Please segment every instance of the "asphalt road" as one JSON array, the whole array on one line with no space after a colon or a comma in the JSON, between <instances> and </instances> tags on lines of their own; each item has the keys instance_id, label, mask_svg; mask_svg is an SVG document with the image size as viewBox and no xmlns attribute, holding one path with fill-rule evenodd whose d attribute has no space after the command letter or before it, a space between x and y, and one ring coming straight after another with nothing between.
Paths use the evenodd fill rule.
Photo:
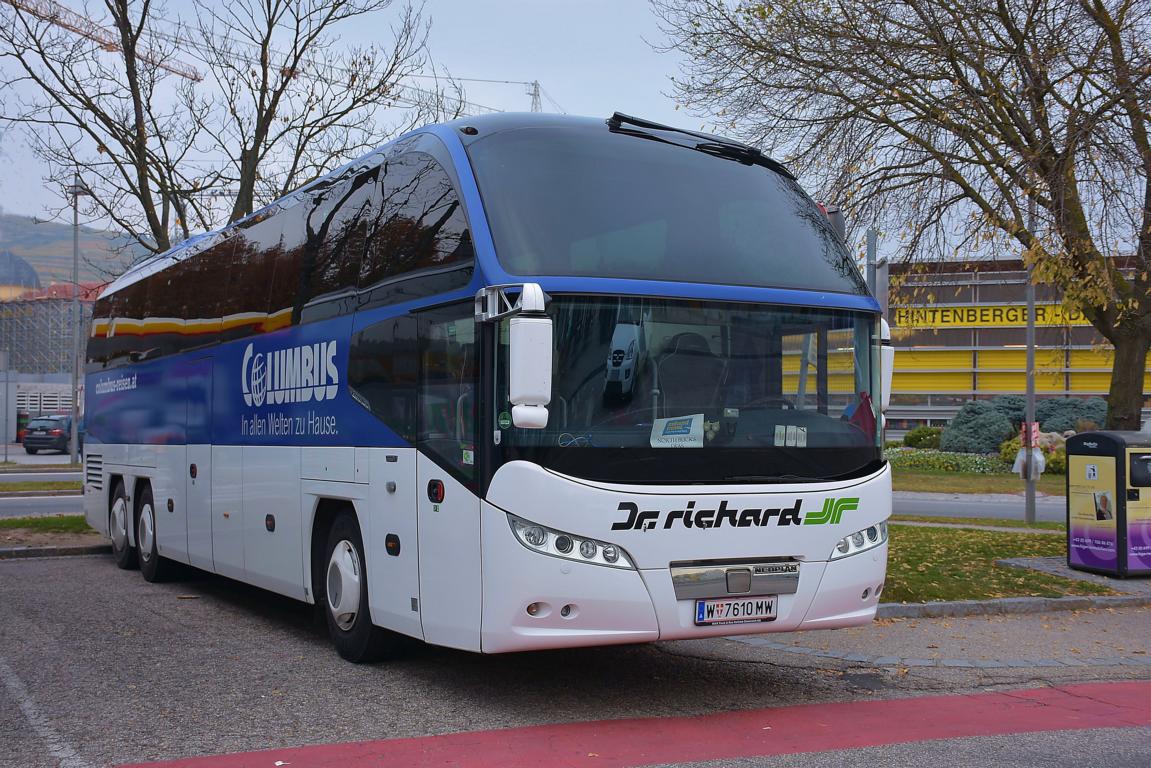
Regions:
<instances>
[{"instance_id":1,"label":"asphalt road","mask_svg":"<svg viewBox=\"0 0 1151 768\"><path fill-rule=\"evenodd\" d=\"M1006 494L955 494L894 492L893 514L944 517L962 517L1023 520L1025 515L1025 501L1023 497ZM1064 497L1039 497L1036 504L1036 520L1064 522L1066 514L1066 502Z\"/></svg>"},{"instance_id":2,"label":"asphalt road","mask_svg":"<svg viewBox=\"0 0 1151 768\"><path fill-rule=\"evenodd\" d=\"M149 585L135 572L118 570L107 556L0 561L0 765L86 767L281 747L634 718L698 717L805 704L894 701L912 697L1151 678L1151 665L1141 663L1151 651L1151 609L1136 609L1029 616L886 622L861 629L773 636L797 644L788 650L726 639L496 656L484 656L413 644L402 660L374 666L347 665L334 653L307 606L225 580L196 573L177 583ZM938 742L721 763L715 765L885 765L973 765L981 749L986 752L980 766L1040 764L1081 768L1084 748L1091 748L1090 765L1151 765L1151 732L1145 728L954 740L955 758ZM1078 652L1112 658L1037 667L976 668L876 666L811 655L818 648L857 648L909 656L963 655L978 658L1069 656ZM818 740L792 751L821 750ZM245 764L272 765L266 757Z\"/></svg>"},{"instance_id":3,"label":"asphalt road","mask_svg":"<svg viewBox=\"0 0 1151 768\"><path fill-rule=\"evenodd\" d=\"M73 496L8 497L0 497L0 518L49 515L58 514L83 514L83 504L82 497L78 494Z\"/></svg>"},{"instance_id":4,"label":"asphalt road","mask_svg":"<svg viewBox=\"0 0 1151 768\"><path fill-rule=\"evenodd\" d=\"M54 452L40 452L34 455L28 454L20 443L9 443L7 453L7 460L16 464L39 465L68 464L71 457L66 453ZM0 445L0 459L4 458L1 443Z\"/></svg>"}]
</instances>

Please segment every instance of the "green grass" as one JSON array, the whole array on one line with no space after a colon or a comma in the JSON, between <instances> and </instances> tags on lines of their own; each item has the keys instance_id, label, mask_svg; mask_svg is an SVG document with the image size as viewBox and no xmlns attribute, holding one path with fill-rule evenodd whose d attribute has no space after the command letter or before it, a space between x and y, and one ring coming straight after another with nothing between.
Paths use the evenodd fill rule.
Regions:
<instances>
[{"instance_id":1,"label":"green grass","mask_svg":"<svg viewBox=\"0 0 1151 768\"><path fill-rule=\"evenodd\" d=\"M69 490L80 491L82 487L81 481L33 481L5 482L0 474L0 491L14 492L21 491L46 491Z\"/></svg>"},{"instance_id":2,"label":"green grass","mask_svg":"<svg viewBox=\"0 0 1151 768\"><path fill-rule=\"evenodd\" d=\"M985 599L1020 596L1058 597L1067 595L1112 594L1111 590L1088 582L1066 579L1028 570L995 565L996 560L1015 557L1060 556L1066 553L1066 541L1061 537L973 530L895 525L891 525L891 541L887 578L882 598L884 602L918 602Z\"/></svg>"},{"instance_id":3,"label":"green grass","mask_svg":"<svg viewBox=\"0 0 1151 768\"><path fill-rule=\"evenodd\" d=\"M1022 493L1025 489L1025 483L1015 474L964 473L905 469L892 469L893 489L897 491L906 491L956 493ZM1037 483L1037 488L1041 493L1064 496L1066 479L1063 475L1043 475Z\"/></svg>"},{"instance_id":4,"label":"green grass","mask_svg":"<svg viewBox=\"0 0 1151 768\"><path fill-rule=\"evenodd\" d=\"M958 525L991 526L1005 528L1017 528L1055 530L1063 531L1067 527L1061 522L1053 522L1039 521L1029 524L1021 520L1006 520L990 518L942 517L915 515L893 515L890 520L895 523L903 521L935 523L942 523Z\"/></svg>"},{"instance_id":5,"label":"green grass","mask_svg":"<svg viewBox=\"0 0 1151 768\"><path fill-rule=\"evenodd\" d=\"M65 463L57 464L28 464L11 461L7 462L0 461L0 467L4 468L0 472L1 477L6 470L16 473L26 472L31 473L39 471L79 471L83 469L82 465Z\"/></svg>"},{"instance_id":6,"label":"green grass","mask_svg":"<svg viewBox=\"0 0 1151 768\"><path fill-rule=\"evenodd\" d=\"M49 533L82 533L92 531L82 515L57 515L53 516L24 517L12 518L0 518L0 530L25 530Z\"/></svg>"}]
</instances>

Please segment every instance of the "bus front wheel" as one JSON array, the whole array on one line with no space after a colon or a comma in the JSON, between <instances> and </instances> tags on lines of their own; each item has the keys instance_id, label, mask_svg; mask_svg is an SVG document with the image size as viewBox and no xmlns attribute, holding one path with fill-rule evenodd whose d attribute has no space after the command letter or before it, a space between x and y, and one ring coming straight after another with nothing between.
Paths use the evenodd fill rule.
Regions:
<instances>
[{"instance_id":1,"label":"bus front wheel","mask_svg":"<svg viewBox=\"0 0 1151 768\"><path fill-rule=\"evenodd\" d=\"M138 495L138 506L136 514L137 548L141 573L148 582L159 582L169 578L172 568L172 563L159 555L157 542L156 519L151 486L145 484Z\"/></svg>"},{"instance_id":2,"label":"bus front wheel","mask_svg":"<svg viewBox=\"0 0 1151 768\"><path fill-rule=\"evenodd\" d=\"M129 506L129 502L122 481L117 481L112 493L112 499L109 509L109 532L112 542L112 552L117 566L122 569L130 569L137 566L137 555L128 540L128 527L132 518Z\"/></svg>"},{"instance_id":3,"label":"bus front wheel","mask_svg":"<svg viewBox=\"0 0 1151 768\"><path fill-rule=\"evenodd\" d=\"M361 533L354 517L350 512L341 512L334 521L329 531L322 575L323 592L321 597L330 637L340 656L346 660L356 663L379 661L395 655L398 650L399 636L373 625L368 606L367 578Z\"/></svg>"}]
</instances>

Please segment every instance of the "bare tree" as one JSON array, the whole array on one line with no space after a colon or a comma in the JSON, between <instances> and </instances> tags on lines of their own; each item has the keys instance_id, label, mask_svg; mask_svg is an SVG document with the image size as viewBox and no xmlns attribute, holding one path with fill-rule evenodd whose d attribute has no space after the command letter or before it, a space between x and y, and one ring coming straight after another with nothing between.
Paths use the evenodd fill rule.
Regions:
<instances>
[{"instance_id":1,"label":"bare tree","mask_svg":"<svg viewBox=\"0 0 1151 768\"><path fill-rule=\"evenodd\" d=\"M0 109L0 121L22 125L33 152L48 164L48 182L58 187L62 199L78 172L94 194L83 198L89 216L109 219L149 250L158 251L169 248L173 229L188 232L188 215L198 213L198 201L186 191L213 184L212 175L199 173L182 162L194 151L195 129L174 101L160 96L171 72L143 63L137 53L148 28L150 4L118 0L106 0L100 18L121 55L109 54L89 39L23 11L5 6L0 18L0 62L4 63L0 87L6 95ZM171 53L170 47L149 52L161 56Z\"/></svg>"},{"instance_id":2,"label":"bare tree","mask_svg":"<svg viewBox=\"0 0 1151 768\"><path fill-rule=\"evenodd\" d=\"M449 78L426 90L400 85L405 77L428 66L426 44L428 25L419 6L403 5L395 15L390 38L383 47L353 48L339 43L339 25L356 21L377 24L393 0L237 0L223 5L196 0L193 18L169 20L154 0L104 0L63 26L44 15L0 4L0 125L23 127L34 152L48 164L50 180L65 198L74 173L80 173L94 195L82 198L88 218L110 220L151 253L167 250L175 239L234 220L378 144L396 132L431 119L454 116L464 105L462 92ZM221 217L215 200L230 197L227 215ZM195 60L202 71L177 59Z\"/></svg>"},{"instance_id":3,"label":"bare tree","mask_svg":"<svg viewBox=\"0 0 1151 768\"><path fill-rule=\"evenodd\" d=\"M687 63L674 91L685 104L783 157L829 199L841 200L863 220L872 220L901 235L901 255L908 259L950 257L972 250L1021 245L1038 281L1059 285L1069 305L1079 309L1116 349L1107 420L1110 428L1138 429L1143 401L1143 381L1151 335L1151 56L1151 3L1146 0L925 0L868 4L834 0L829 2L733 3L726 0L653 0L671 47L684 53ZM1029 202L1038 210L1033 226L1027 213Z\"/></svg>"},{"instance_id":4,"label":"bare tree","mask_svg":"<svg viewBox=\"0 0 1151 768\"><path fill-rule=\"evenodd\" d=\"M334 28L343 22L376 20L393 0L250 0L220 4L195 0L196 18L181 28L182 45L193 48L208 71L216 95L203 104L201 86L185 85L186 106L201 132L228 158L223 174L235 195L229 220L235 220L335 166L380 144L394 129L383 131L378 119L386 109L399 106L420 112L425 105L413 89L402 87L399 81L427 67L426 41L429 28L420 7L401 6L386 47L353 48L341 44Z\"/></svg>"}]
</instances>

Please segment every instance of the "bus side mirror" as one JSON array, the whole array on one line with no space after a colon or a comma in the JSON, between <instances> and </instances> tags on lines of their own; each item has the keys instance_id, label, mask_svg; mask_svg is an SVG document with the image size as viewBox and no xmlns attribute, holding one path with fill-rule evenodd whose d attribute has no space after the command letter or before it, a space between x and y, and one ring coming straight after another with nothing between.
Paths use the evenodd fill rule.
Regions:
<instances>
[{"instance_id":1,"label":"bus side mirror","mask_svg":"<svg viewBox=\"0 0 1151 768\"><path fill-rule=\"evenodd\" d=\"M885 412L889 408L893 375L895 350L891 344L890 326L885 319L881 319L881 412Z\"/></svg>"},{"instance_id":2,"label":"bus side mirror","mask_svg":"<svg viewBox=\"0 0 1151 768\"><path fill-rule=\"evenodd\" d=\"M551 318L544 314L544 293L537 284L524 284L521 302L521 311L509 319L509 399L512 405L512 422L518 428L544 429L547 425L552 386L553 327Z\"/></svg>"}]
</instances>

